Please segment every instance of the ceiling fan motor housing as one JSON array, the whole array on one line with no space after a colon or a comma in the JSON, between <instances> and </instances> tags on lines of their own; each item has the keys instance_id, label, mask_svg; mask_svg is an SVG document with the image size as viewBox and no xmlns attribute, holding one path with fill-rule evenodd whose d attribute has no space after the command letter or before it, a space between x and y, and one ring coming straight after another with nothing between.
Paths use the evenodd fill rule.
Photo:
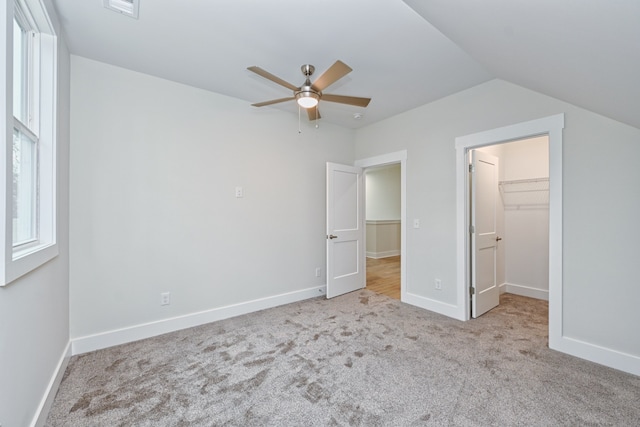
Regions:
<instances>
[{"instance_id":1,"label":"ceiling fan motor housing","mask_svg":"<svg viewBox=\"0 0 640 427\"><path fill-rule=\"evenodd\" d=\"M315 69L314 65L306 64L301 66L301 70L304 76L305 75L308 79L314 73Z\"/></svg>"}]
</instances>

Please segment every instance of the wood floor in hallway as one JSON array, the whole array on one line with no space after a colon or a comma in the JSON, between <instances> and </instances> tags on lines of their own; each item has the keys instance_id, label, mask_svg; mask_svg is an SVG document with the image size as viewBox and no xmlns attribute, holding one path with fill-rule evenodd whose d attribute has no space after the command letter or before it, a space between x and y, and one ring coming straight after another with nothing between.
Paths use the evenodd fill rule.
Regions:
<instances>
[{"instance_id":1,"label":"wood floor in hallway","mask_svg":"<svg viewBox=\"0 0 640 427\"><path fill-rule=\"evenodd\" d=\"M366 259L367 277L366 289L381 294L383 294L392 298L400 300L401 282L400 256L394 256L379 259L369 258Z\"/></svg>"}]
</instances>

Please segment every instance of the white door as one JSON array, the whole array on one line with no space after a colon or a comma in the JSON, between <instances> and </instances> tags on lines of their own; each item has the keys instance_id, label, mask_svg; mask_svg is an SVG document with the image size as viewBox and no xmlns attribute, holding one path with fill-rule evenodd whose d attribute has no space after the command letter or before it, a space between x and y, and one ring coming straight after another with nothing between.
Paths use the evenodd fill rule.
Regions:
<instances>
[{"instance_id":1,"label":"white door","mask_svg":"<svg viewBox=\"0 0 640 427\"><path fill-rule=\"evenodd\" d=\"M496 215L498 191L498 158L476 150L472 150L471 178L471 268L472 306L472 317L475 318L487 312L499 304L499 291L496 281L496 257L498 237L496 227Z\"/></svg>"},{"instance_id":2,"label":"white door","mask_svg":"<svg viewBox=\"0 0 640 427\"><path fill-rule=\"evenodd\" d=\"M331 163L327 163L327 264L326 268L327 278L326 296L330 298L362 288L366 286L364 240L364 213L363 172L362 168Z\"/></svg>"}]
</instances>

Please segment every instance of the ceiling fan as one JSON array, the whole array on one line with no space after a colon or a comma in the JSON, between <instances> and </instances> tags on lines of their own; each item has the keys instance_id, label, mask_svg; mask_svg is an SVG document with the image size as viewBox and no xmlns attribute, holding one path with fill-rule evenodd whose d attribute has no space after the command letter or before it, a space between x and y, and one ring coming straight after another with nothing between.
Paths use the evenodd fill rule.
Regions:
<instances>
[{"instance_id":1,"label":"ceiling fan","mask_svg":"<svg viewBox=\"0 0 640 427\"><path fill-rule=\"evenodd\" d=\"M341 61L337 60L334 64L311 84L310 78L315 70L315 66L308 64L302 65L301 70L306 79L303 85L299 87L287 82L257 66L248 67L247 69L259 75L293 91L293 96L252 104L252 106L259 107L275 104L292 100L296 100L299 106L306 109L308 114L309 120L315 120L321 118L318 108L318 104L320 100L339 103L361 107L367 107L372 98L355 97L351 96L328 94L323 94L322 91L329 86L352 71L350 67Z\"/></svg>"}]
</instances>

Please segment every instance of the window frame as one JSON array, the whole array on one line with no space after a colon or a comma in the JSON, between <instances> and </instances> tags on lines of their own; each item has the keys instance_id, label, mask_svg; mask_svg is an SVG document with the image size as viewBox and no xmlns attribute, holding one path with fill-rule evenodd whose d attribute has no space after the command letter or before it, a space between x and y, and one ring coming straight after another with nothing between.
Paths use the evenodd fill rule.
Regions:
<instances>
[{"instance_id":1,"label":"window frame","mask_svg":"<svg viewBox=\"0 0 640 427\"><path fill-rule=\"evenodd\" d=\"M7 101L2 107L5 118L1 126L4 133L6 160L0 167L0 200L4 200L4 207L0 215L3 225L3 243L0 250L3 260L0 264L0 286L4 286L44 264L58 255L58 248L56 236L56 132L57 80L57 37L43 2L39 0L9 0L5 9L0 12L0 16L7 25L11 25L6 44L0 47L4 70L0 70L0 76L4 76L4 87ZM35 240L14 246L13 241L13 135L15 129L36 144L35 187L37 200L34 217L37 232ZM29 36L27 40L28 50L27 70L28 80L25 97L27 101L26 116L18 118L13 115L13 91L14 87L13 72L13 32L14 19Z\"/></svg>"}]
</instances>

